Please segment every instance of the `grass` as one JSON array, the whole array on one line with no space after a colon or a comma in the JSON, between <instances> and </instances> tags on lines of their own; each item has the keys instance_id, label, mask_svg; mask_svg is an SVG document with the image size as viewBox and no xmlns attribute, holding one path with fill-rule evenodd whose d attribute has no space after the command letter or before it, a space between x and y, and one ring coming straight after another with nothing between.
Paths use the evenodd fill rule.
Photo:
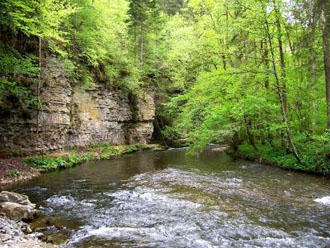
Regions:
<instances>
[{"instance_id":1,"label":"grass","mask_svg":"<svg viewBox=\"0 0 330 248\"><path fill-rule=\"evenodd\" d=\"M300 149L300 156L301 162L298 162L292 154L288 154L284 149L277 147L273 147L266 145L257 145L257 150L252 147L252 145L244 144L239 146L238 153L245 158L252 160L258 160L262 162L281 166L283 168L295 170L309 172L326 175L330 175L330 162L327 158L324 151L313 147L315 149L308 149L308 145L304 143L305 147Z\"/></svg>"},{"instance_id":2,"label":"grass","mask_svg":"<svg viewBox=\"0 0 330 248\"><path fill-rule=\"evenodd\" d=\"M9 171L7 175L11 178L17 178L21 176L21 173L16 169L13 169L9 170Z\"/></svg>"},{"instance_id":3,"label":"grass","mask_svg":"<svg viewBox=\"0 0 330 248\"><path fill-rule=\"evenodd\" d=\"M57 170L57 169L70 168L86 161L93 160L104 160L118 157L126 154L144 150L153 149L159 149L158 146L141 145L141 144L134 145L130 145L114 146L108 143L104 143L102 144L96 144L89 147L78 150L73 150L63 155L52 154L30 157L24 160L25 163L34 168L40 169L45 172Z\"/></svg>"}]
</instances>

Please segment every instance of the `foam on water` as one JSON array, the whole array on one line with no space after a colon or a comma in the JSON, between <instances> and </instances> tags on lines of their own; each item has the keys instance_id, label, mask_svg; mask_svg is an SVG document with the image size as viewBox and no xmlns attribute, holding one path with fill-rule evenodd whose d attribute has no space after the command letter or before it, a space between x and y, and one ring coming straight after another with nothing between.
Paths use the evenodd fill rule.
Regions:
<instances>
[{"instance_id":1,"label":"foam on water","mask_svg":"<svg viewBox=\"0 0 330 248\"><path fill-rule=\"evenodd\" d=\"M307 242L305 238L306 233L298 233L292 234L283 230L266 226L269 221L268 216L259 217L258 221L249 220L245 214L228 214L228 207L217 195L233 193L232 190L238 190L235 196L247 197L245 191L239 192L244 185L243 180L235 177L223 179L214 175L209 176L176 169L167 169L154 173L147 173L136 176L127 182L124 189L103 194L103 197L108 198L110 207L98 209L87 225L81 228L64 247L77 247L81 244L99 240L107 240L111 243L120 241L120 245L132 247L220 247L309 247L308 244L316 244L320 245L327 239L311 235ZM209 201L194 201L190 200L192 192L212 192ZM237 206L232 205L234 212ZM259 224L264 222L264 226Z\"/></svg>"},{"instance_id":2,"label":"foam on water","mask_svg":"<svg viewBox=\"0 0 330 248\"><path fill-rule=\"evenodd\" d=\"M314 200L315 202L326 205L330 206L330 196L326 196L326 197L319 198Z\"/></svg>"},{"instance_id":3,"label":"foam on water","mask_svg":"<svg viewBox=\"0 0 330 248\"><path fill-rule=\"evenodd\" d=\"M46 200L46 202L49 207L62 208L72 208L76 203L75 199L71 196L67 196L63 195L63 196L54 195Z\"/></svg>"}]
</instances>

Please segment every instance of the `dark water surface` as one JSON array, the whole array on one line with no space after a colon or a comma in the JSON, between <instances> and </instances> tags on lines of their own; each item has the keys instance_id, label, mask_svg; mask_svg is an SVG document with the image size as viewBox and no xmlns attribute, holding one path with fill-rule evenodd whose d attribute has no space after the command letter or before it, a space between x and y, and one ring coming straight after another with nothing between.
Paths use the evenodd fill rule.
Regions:
<instances>
[{"instance_id":1,"label":"dark water surface","mask_svg":"<svg viewBox=\"0 0 330 248\"><path fill-rule=\"evenodd\" d=\"M244 161L234 161L225 154L211 150L198 157L187 157L183 149L161 152L144 152L132 154L116 160L87 163L77 167L44 175L24 185L16 186L15 190L29 195L32 201L41 206L43 214L50 217L46 222L57 227L49 227L46 232L51 233L54 239L61 240L65 237L70 238L62 247L218 247L323 247L330 244L330 208L329 204L330 188L329 179L287 171Z\"/></svg>"}]
</instances>

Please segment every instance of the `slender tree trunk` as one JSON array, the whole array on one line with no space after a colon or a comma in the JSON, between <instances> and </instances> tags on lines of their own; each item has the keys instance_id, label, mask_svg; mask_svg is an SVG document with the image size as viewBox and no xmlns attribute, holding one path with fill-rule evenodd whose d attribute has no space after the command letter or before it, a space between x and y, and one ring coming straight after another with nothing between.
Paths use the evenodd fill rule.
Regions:
<instances>
[{"instance_id":1,"label":"slender tree trunk","mask_svg":"<svg viewBox=\"0 0 330 248\"><path fill-rule=\"evenodd\" d=\"M268 44L267 39L263 39L260 43L260 48L262 55L262 62L266 72L264 85L265 87L265 95L267 99L269 94L270 76L270 70L269 55ZM263 117L265 118L266 122L265 121L265 126L260 128L261 129L266 130L264 136L263 140L262 138L262 143L264 144L266 140L267 140L270 145L273 146L272 139L273 138L269 130L268 118L268 116Z\"/></svg>"},{"instance_id":2,"label":"slender tree trunk","mask_svg":"<svg viewBox=\"0 0 330 248\"><path fill-rule=\"evenodd\" d=\"M138 63L138 54L137 56L138 48L138 44L137 31L137 27L138 26L134 25L134 62L136 66Z\"/></svg>"},{"instance_id":3,"label":"slender tree trunk","mask_svg":"<svg viewBox=\"0 0 330 248\"><path fill-rule=\"evenodd\" d=\"M253 48L254 56L255 64L258 64L257 51L257 43L254 39L253 41Z\"/></svg>"},{"instance_id":4,"label":"slender tree trunk","mask_svg":"<svg viewBox=\"0 0 330 248\"><path fill-rule=\"evenodd\" d=\"M276 17L277 37L279 48L280 63L281 71L281 79L282 91L284 103L284 106L287 114L287 107L288 109L287 102L287 96L286 77L286 66L283 48L282 34L281 19L280 21L281 14L279 9L277 5L275 0L273 0L273 1Z\"/></svg>"},{"instance_id":5,"label":"slender tree trunk","mask_svg":"<svg viewBox=\"0 0 330 248\"><path fill-rule=\"evenodd\" d=\"M42 60L42 41L41 37L39 37L38 42L38 47L39 65L39 73L38 77L37 92L38 109L37 112L37 135L39 135L39 128L40 124L39 121L40 117L40 113L39 109L41 104L40 99L40 94L41 80L41 76L42 70L41 72Z\"/></svg>"},{"instance_id":6,"label":"slender tree trunk","mask_svg":"<svg viewBox=\"0 0 330 248\"><path fill-rule=\"evenodd\" d=\"M311 91L315 94L316 94L317 88L317 76L316 72L317 66L316 56L316 52L314 48L315 38L315 15L313 10L313 14L311 22L310 44L310 53L311 57L310 59L311 87ZM314 98L313 100L312 98L312 106L311 121L310 121L312 126L311 128L312 132L314 128L317 124L317 103Z\"/></svg>"},{"instance_id":7,"label":"slender tree trunk","mask_svg":"<svg viewBox=\"0 0 330 248\"><path fill-rule=\"evenodd\" d=\"M143 66L144 62L144 33L143 26L141 23L141 30L140 45L140 63L141 67Z\"/></svg>"},{"instance_id":8,"label":"slender tree trunk","mask_svg":"<svg viewBox=\"0 0 330 248\"><path fill-rule=\"evenodd\" d=\"M268 49L267 40L262 40L261 43L261 47L263 63L265 67L266 71L265 86L266 89L269 89L269 73L270 69L269 60L269 53Z\"/></svg>"},{"instance_id":9,"label":"slender tree trunk","mask_svg":"<svg viewBox=\"0 0 330 248\"><path fill-rule=\"evenodd\" d=\"M209 13L210 18L212 22L213 27L215 31L215 32L219 32L218 28L214 20L212 13ZM223 69L226 70L227 68L227 66L226 57L224 53L220 53L222 54L221 56L223 63ZM219 47L222 47L223 46L220 39L218 39ZM218 66L214 65L216 69L218 68L216 67ZM225 43L226 45L226 40Z\"/></svg>"},{"instance_id":10,"label":"slender tree trunk","mask_svg":"<svg viewBox=\"0 0 330 248\"><path fill-rule=\"evenodd\" d=\"M271 58L272 63L275 80L276 86L277 91L281 107L282 121L285 126L285 130L289 144L291 148L294 155L298 162L301 162L297 149L293 141L290 129L288 125L287 114L285 105L285 101L283 96L283 92L280 81L275 60L275 56L273 43L272 38L270 32L269 24L268 22L266 9L264 7L264 17L266 33L268 39L272 60Z\"/></svg>"},{"instance_id":11,"label":"slender tree trunk","mask_svg":"<svg viewBox=\"0 0 330 248\"><path fill-rule=\"evenodd\" d=\"M225 46L227 52L229 49L228 50L229 35L228 36L229 28L229 11L227 1L225 1L225 6L226 12L225 10L226 22L226 29L225 42ZM224 54L223 57L223 67L225 71L227 68L226 56ZM228 57L229 59L229 56Z\"/></svg>"},{"instance_id":12,"label":"slender tree trunk","mask_svg":"<svg viewBox=\"0 0 330 248\"><path fill-rule=\"evenodd\" d=\"M252 145L255 150L258 150L255 144L255 142L253 134L251 132L252 127L252 123L250 119L245 115L244 114L244 119L246 127L248 137L250 145Z\"/></svg>"},{"instance_id":13,"label":"slender tree trunk","mask_svg":"<svg viewBox=\"0 0 330 248\"><path fill-rule=\"evenodd\" d=\"M323 46L324 60L325 74L326 92L327 114L328 121L327 122L327 128L330 129L330 46L330 40L329 42L330 36L329 32L330 26L330 21L329 12L330 4L326 2L329 0L320 0L321 14L322 32Z\"/></svg>"},{"instance_id":14,"label":"slender tree trunk","mask_svg":"<svg viewBox=\"0 0 330 248\"><path fill-rule=\"evenodd\" d=\"M285 112L287 117L288 117L288 109L287 96L286 75L286 66L283 48L282 33L281 18L281 14L279 8L276 3L276 0L273 0L273 4L275 12L276 17L276 21L275 21L277 29L277 37L278 45L280 60L281 73L280 80L281 86L282 96L284 103ZM285 138L286 133L284 132L283 131L282 138L282 144L289 152L289 145L287 141L288 139Z\"/></svg>"},{"instance_id":15,"label":"slender tree trunk","mask_svg":"<svg viewBox=\"0 0 330 248\"><path fill-rule=\"evenodd\" d=\"M223 69L226 70L227 70L227 66L226 59L225 55L222 55L223 65Z\"/></svg>"},{"instance_id":16,"label":"slender tree trunk","mask_svg":"<svg viewBox=\"0 0 330 248\"><path fill-rule=\"evenodd\" d=\"M295 51L294 52L294 47L293 47L291 39L289 30L288 29L287 25L284 26L285 31L288 41L290 50L292 55L294 55Z\"/></svg>"}]
</instances>

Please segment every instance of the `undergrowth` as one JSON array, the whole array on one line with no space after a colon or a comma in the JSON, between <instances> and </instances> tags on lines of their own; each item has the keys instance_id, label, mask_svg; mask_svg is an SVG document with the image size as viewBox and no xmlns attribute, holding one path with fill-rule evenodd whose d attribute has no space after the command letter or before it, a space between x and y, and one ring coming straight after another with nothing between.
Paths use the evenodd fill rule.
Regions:
<instances>
[{"instance_id":1,"label":"undergrowth","mask_svg":"<svg viewBox=\"0 0 330 248\"><path fill-rule=\"evenodd\" d=\"M266 162L278 165L285 168L295 170L316 173L326 175L330 175L330 161L323 149L329 149L326 147L318 147L313 144L304 143L304 149L300 149L300 161L299 163L293 154L287 153L287 151L279 147L274 147L267 145L262 145L260 144L256 145L257 150L248 144L244 144L239 147L238 152L245 157L252 159L261 159Z\"/></svg>"},{"instance_id":2,"label":"undergrowth","mask_svg":"<svg viewBox=\"0 0 330 248\"><path fill-rule=\"evenodd\" d=\"M27 158L24 162L32 167L46 171L52 171L58 169L66 168L70 168L78 164L91 160L109 159L121 156L122 155L138 151L144 150L151 149L151 147L147 145L142 145L140 144L136 145L132 145L114 146L108 143L99 144L93 145L80 151L74 150L64 155L43 155L32 157Z\"/></svg>"},{"instance_id":3,"label":"undergrowth","mask_svg":"<svg viewBox=\"0 0 330 248\"><path fill-rule=\"evenodd\" d=\"M12 178L16 178L20 177L21 173L16 169L13 169L9 170L9 171L7 175Z\"/></svg>"}]
</instances>

